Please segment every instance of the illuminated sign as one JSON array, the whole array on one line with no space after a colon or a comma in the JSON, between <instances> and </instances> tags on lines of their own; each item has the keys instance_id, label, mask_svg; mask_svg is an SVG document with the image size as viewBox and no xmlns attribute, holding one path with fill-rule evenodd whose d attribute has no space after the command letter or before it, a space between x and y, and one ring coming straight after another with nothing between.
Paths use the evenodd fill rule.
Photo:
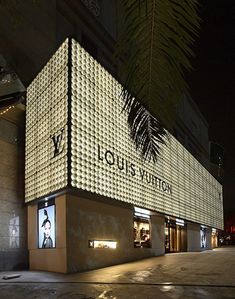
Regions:
<instances>
[{"instance_id":1,"label":"illuminated sign","mask_svg":"<svg viewBox=\"0 0 235 299\"><path fill-rule=\"evenodd\" d=\"M201 226L200 233L200 243L201 249L205 248L207 247L206 238L206 228L203 226Z\"/></svg>"},{"instance_id":2,"label":"illuminated sign","mask_svg":"<svg viewBox=\"0 0 235 299\"><path fill-rule=\"evenodd\" d=\"M55 248L55 205L48 206L44 205L46 206L38 210L38 247L41 248Z\"/></svg>"},{"instance_id":3,"label":"illuminated sign","mask_svg":"<svg viewBox=\"0 0 235 299\"><path fill-rule=\"evenodd\" d=\"M162 191L167 193L172 194L172 185L166 182L162 179L140 167L138 168L135 163L133 163L121 157L110 150L105 150L102 154L102 151L100 145L98 145L98 157L99 161L103 161L107 163L108 165L116 167L118 170L122 171L128 175L132 176L140 180L145 183L150 184L156 188Z\"/></svg>"},{"instance_id":4,"label":"illuminated sign","mask_svg":"<svg viewBox=\"0 0 235 299\"><path fill-rule=\"evenodd\" d=\"M52 157L56 157L56 156L61 154L64 148L63 139L64 132L64 128L63 128L58 132L57 132L52 136L51 137L53 141L54 149L54 156Z\"/></svg>"},{"instance_id":5,"label":"illuminated sign","mask_svg":"<svg viewBox=\"0 0 235 299\"><path fill-rule=\"evenodd\" d=\"M123 105L119 97L122 89L121 85L74 40L67 41L63 44L31 84L27 92L26 139L26 202L36 199L70 186L132 204L136 206L191 221L218 228L223 228L223 216L222 185L172 136L166 140L167 145L162 147L161 153L156 164L143 160L131 139L126 114L122 111Z\"/></svg>"}]
</instances>

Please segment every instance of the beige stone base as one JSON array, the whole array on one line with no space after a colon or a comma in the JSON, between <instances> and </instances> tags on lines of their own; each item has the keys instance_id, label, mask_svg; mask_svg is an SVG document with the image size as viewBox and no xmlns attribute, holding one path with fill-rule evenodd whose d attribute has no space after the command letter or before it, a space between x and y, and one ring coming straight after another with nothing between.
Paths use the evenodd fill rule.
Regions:
<instances>
[{"instance_id":1,"label":"beige stone base","mask_svg":"<svg viewBox=\"0 0 235 299\"><path fill-rule=\"evenodd\" d=\"M151 233L151 248L134 248L133 235L133 229L134 211L132 206L124 205L116 205L111 201L102 201L95 195L91 199L87 199L80 196L67 193L61 196L55 197L56 215L56 248L50 249L39 249L37 242L37 203L28 207L28 244L30 260L30 269L44 270L57 272L68 273L99 268L153 256L162 255L165 253L165 237L164 233L165 221L165 217L161 215L151 215L150 227ZM187 223L187 251L201 251L200 244L200 224ZM109 240L116 241L117 245L116 249L102 248L89 248L89 240ZM211 240L211 230L207 228L207 247L202 250L211 249L212 245Z\"/></svg>"},{"instance_id":2,"label":"beige stone base","mask_svg":"<svg viewBox=\"0 0 235 299\"><path fill-rule=\"evenodd\" d=\"M55 198L56 212L56 249L39 249L37 243L37 204L28 207L28 244L30 259L30 269L34 269L52 271L66 273L98 268L152 256L161 255L165 253L164 242L164 216L154 215L151 216L151 236L152 248L134 248L133 239L133 208L128 208L109 204L95 200L86 199L73 195L67 194ZM89 248L89 240L113 240L117 242L117 249L97 248Z\"/></svg>"}]
</instances>

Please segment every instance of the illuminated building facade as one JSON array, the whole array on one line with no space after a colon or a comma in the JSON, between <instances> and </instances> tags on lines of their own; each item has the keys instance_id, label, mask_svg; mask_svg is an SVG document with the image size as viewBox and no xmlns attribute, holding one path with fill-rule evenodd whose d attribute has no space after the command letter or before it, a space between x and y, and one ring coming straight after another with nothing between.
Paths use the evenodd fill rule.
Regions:
<instances>
[{"instance_id":1,"label":"illuminated building facade","mask_svg":"<svg viewBox=\"0 0 235 299\"><path fill-rule=\"evenodd\" d=\"M105 170L113 171L118 179L112 194L108 194L103 185L113 185L100 180L100 186L93 186L89 180L83 192L79 189L80 197L85 200L80 202L80 210L76 213L71 203L78 205L77 201L73 202L71 192L58 202L56 190L72 189L62 186L70 186L69 171L71 146L65 132L70 137L70 127L61 132L63 117L70 119L71 112L60 118L59 108L68 109L69 97L64 102L56 103L60 95L54 88L54 93L47 104L58 104L53 111L59 114L51 116L49 125L44 123L39 131L30 131L39 136L43 133L48 134L48 126L51 126L52 136L45 148L41 145L37 154L45 155L44 148L51 158L51 150L56 157L50 160L50 167L43 156L43 162L49 178L45 179L42 162L36 155L30 156L28 149L26 195L27 193L28 209L36 214L28 214L29 225L27 225L27 204L24 205L24 146L25 102L18 104L16 98L9 104L3 106L0 98L0 150L1 154L0 167L0 202L1 206L0 215L1 230L0 235L0 270L9 270L28 267L27 229L30 236L30 263L32 268L38 266L33 264L32 249L37 249L33 253L48 263L64 261L63 257L71 255L70 261L63 263L65 271L77 270L73 266L73 261L79 257L74 249L78 247L92 255L89 259L82 254L80 258L80 269L84 260L84 268L91 268L146 256L186 250L201 250L197 239L201 237L199 223L205 223L203 219L194 220L197 214L192 211L193 222L181 223L184 218L183 210L194 204L191 194L191 182L187 185L188 199L185 205L178 202L185 185L183 181L175 198L178 179L174 182L163 172L164 176L159 176L164 169L154 172L143 164L140 172L138 158L127 155L121 148L114 148L109 136L109 142L100 142L100 166L104 167L104 171L99 169L99 173L109 176ZM6 8L0 17L1 33L0 46L2 55L18 75L24 86L28 86L67 36L74 36L79 43L113 75L117 76L118 68L113 57L117 33L117 24L119 16L117 1L86 1L54 0L52 1L19 1L9 12ZM185 97L179 110L179 118L173 135L205 168L209 169L208 125L194 102ZM129 178L132 185L127 184L129 191L125 190L125 201L138 181L144 189L137 197L136 207L147 189L151 189L151 195L156 188L159 195L159 207L163 212L157 214L154 207L148 208L147 201L141 200L147 211L136 211L131 203L122 201L122 193L117 197L121 184ZM47 232L50 226L49 222L44 222L48 216L49 220L55 216L56 225L51 224L51 235L56 234L56 242L44 241L44 236L31 240L34 234L43 229ZM37 202L37 198L44 198L45 194L56 194L56 198L48 200L48 215L44 214L44 205ZM114 247L113 243L107 243L115 238L118 242L116 249L107 255L91 247ZM176 218L171 212L170 205L165 204L164 196L170 198L170 189L172 193L172 206L180 207ZM33 112L28 111L32 118L42 114L48 99L39 98L45 103ZM60 93L67 96L68 85L62 88L67 79L67 74L62 81L57 81L57 86L61 85ZM55 76L56 70L50 70L47 77L42 75L46 85ZM63 153L59 155L62 144L55 150L54 142L58 145L60 138L62 132L64 145ZM43 255L37 250L52 243L53 248ZM85 237L77 244L73 236L78 234ZM96 165L99 152L97 147L93 161ZM62 166L58 161L63 155L66 165ZM13 10L15 16L20 16L19 21L15 27ZM56 131L54 124L59 118L61 123ZM35 92L43 92L38 82ZM101 102L98 110L102 110L106 103ZM93 205L88 205L87 196L93 201ZM179 164L176 159L173 165L176 170ZM124 181L123 176L128 169L129 174ZM185 155L193 161L192 157L186 150ZM83 170L76 179L80 176L88 176ZM73 188L73 196L78 195L78 191ZM108 164L106 160L112 164L112 155L114 155L114 165ZM183 178L184 167L178 176ZM96 227L103 227L95 235ZM70 237L64 231L66 227L70 232ZM63 211L67 206L69 217ZM86 190L96 188L96 193ZM123 126L127 129L124 115ZM58 256L62 259L56 259L53 250ZM83 150L85 162L87 153ZM97 135L105 131L101 128ZM210 235L210 225L206 230ZM202 205L200 214L206 206ZM133 177L133 167L130 163L135 164ZM167 188L168 193L160 190ZM201 191L200 200L204 199ZM125 255L121 256L124 247ZM63 182L67 174L68 180ZM116 111L121 111L115 106ZM48 143L52 148L47 148Z\"/></svg>"},{"instance_id":2,"label":"illuminated building facade","mask_svg":"<svg viewBox=\"0 0 235 299\"><path fill-rule=\"evenodd\" d=\"M122 87L103 67L74 40L67 39L49 61L27 89L26 134L25 200L28 205L28 225L30 268L63 272L71 272L114 264L145 257L159 255L165 252L194 251L212 248L212 229L223 229L222 185L172 136L166 142L156 164L144 161L131 140L127 123L127 116L122 111L122 103L119 96Z\"/></svg>"}]
</instances>

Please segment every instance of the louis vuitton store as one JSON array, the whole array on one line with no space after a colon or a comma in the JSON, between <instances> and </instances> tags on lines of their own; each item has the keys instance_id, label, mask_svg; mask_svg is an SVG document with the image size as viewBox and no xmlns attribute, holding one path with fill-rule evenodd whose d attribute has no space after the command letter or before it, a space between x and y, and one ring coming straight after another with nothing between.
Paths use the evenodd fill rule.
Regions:
<instances>
[{"instance_id":1,"label":"louis vuitton store","mask_svg":"<svg viewBox=\"0 0 235 299\"><path fill-rule=\"evenodd\" d=\"M212 230L223 229L222 185L171 135L156 164L143 160L131 140L127 123L127 116L122 111L122 103L119 98L121 85L74 40L66 40L30 85L27 92L25 189L25 200L28 206L28 244L30 259L30 268L67 273L102 267L151 256L161 255L167 252L198 251L212 248ZM205 247L201 247L202 234L201 225L205 228Z\"/></svg>"}]
</instances>

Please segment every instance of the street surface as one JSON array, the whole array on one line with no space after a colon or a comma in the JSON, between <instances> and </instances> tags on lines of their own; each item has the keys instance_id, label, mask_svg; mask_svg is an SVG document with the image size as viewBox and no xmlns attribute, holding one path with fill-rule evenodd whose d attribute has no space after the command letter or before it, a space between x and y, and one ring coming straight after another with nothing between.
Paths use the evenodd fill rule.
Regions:
<instances>
[{"instance_id":1,"label":"street surface","mask_svg":"<svg viewBox=\"0 0 235 299\"><path fill-rule=\"evenodd\" d=\"M89 299L124 299L128 298L137 299L203 299L220 299L235 298L235 247L227 247L203 252L170 254L164 256L151 258L139 261L81 273L63 275L62 274L38 271L32 271L0 272L0 299L43 298L56 299L54 298ZM4 275L18 273L22 276L9 280L2 280Z\"/></svg>"}]
</instances>

